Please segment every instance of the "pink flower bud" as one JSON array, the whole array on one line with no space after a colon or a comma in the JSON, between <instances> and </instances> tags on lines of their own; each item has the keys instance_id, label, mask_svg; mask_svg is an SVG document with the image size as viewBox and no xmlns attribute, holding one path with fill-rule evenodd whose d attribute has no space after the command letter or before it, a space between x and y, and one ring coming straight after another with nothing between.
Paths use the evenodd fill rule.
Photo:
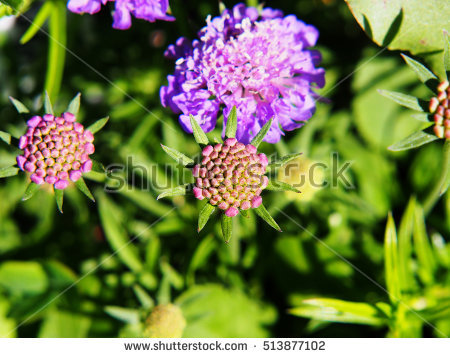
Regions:
<instances>
[{"instance_id":1,"label":"pink flower bud","mask_svg":"<svg viewBox=\"0 0 450 358\"><path fill-rule=\"evenodd\" d=\"M237 142L237 139L235 138L229 138L225 140L224 144L229 147L230 147L234 146Z\"/></svg>"},{"instance_id":2,"label":"pink flower bud","mask_svg":"<svg viewBox=\"0 0 450 358\"><path fill-rule=\"evenodd\" d=\"M87 154L93 154L95 150L95 148L93 144L88 142L84 145L84 149Z\"/></svg>"},{"instance_id":3,"label":"pink flower bud","mask_svg":"<svg viewBox=\"0 0 450 358\"><path fill-rule=\"evenodd\" d=\"M229 217L233 217L237 215L239 212L239 210L238 209L234 207L232 207L228 208L225 212L225 215Z\"/></svg>"},{"instance_id":4,"label":"pink flower bud","mask_svg":"<svg viewBox=\"0 0 450 358\"><path fill-rule=\"evenodd\" d=\"M72 182L75 182L81 178L82 174L82 172L78 170L72 170L71 172L70 170L69 177Z\"/></svg>"},{"instance_id":5,"label":"pink flower bud","mask_svg":"<svg viewBox=\"0 0 450 358\"><path fill-rule=\"evenodd\" d=\"M36 174L37 173L35 173L31 175L30 178L33 182L39 185L40 185L44 183L44 179Z\"/></svg>"},{"instance_id":6,"label":"pink flower bud","mask_svg":"<svg viewBox=\"0 0 450 358\"><path fill-rule=\"evenodd\" d=\"M250 201L249 201L245 200L247 201L243 201L240 206L241 209L243 210L247 210L251 208L251 204Z\"/></svg>"},{"instance_id":7,"label":"pink flower bud","mask_svg":"<svg viewBox=\"0 0 450 358\"><path fill-rule=\"evenodd\" d=\"M23 167L26 161L26 158L23 156L17 156L16 160L19 168L22 170L24 170L24 167Z\"/></svg>"},{"instance_id":8,"label":"pink flower bud","mask_svg":"<svg viewBox=\"0 0 450 358\"><path fill-rule=\"evenodd\" d=\"M84 162L81 168L82 172L86 173L90 171L91 171L92 167L92 161L90 160L86 160L88 161Z\"/></svg>"},{"instance_id":9,"label":"pink flower bud","mask_svg":"<svg viewBox=\"0 0 450 358\"><path fill-rule=\"evenodd\" d=\"M83 133L84 129L83 125L77 122L75 122L74 125L74 130L79 133Z\"/></svg>"},{"instance_id":10,"label":"pink flower bud","mask_svg":"<svg viewBox=\"0 0 450 358\"><path fill-rule=\"evenodd\" d=\"M72 169L76 170L80 169L81 165L82 164L78 161L74 161L72 164Z\"/></svg>"},{"instance_id":11,"label":"pink flower bud","mask_svg":"<svg viewBox=\"0 0 450 358\"><path fill-rule=\"evenodd\" d=\"M251 203L252 208L256 208L258 207L262 204L262 200L261 196L256 196L252 198Z\"/></svg>"},{"instance_id":12,"label":"pink flower bud","mask_svg":"<svg viewBox=\"0 0 450 358\"><path fill-rule=\"evenodd\" d=\"M229 204L224 201L220 203L219 202L218 207L222 210L227 210L229 208Z\"/></svg>"},{"instance_id":13,"label":"pink flower bud","mask_svg":"<svg viewBox=\"0 0 450 358\"><path fill-rule=\"evenodd\" d=\"M48 174L45 178L45 182L51 185L55 184L58 179L58 178L54 176L50 176Z\"/></svg>"},{"instance_id":14,"label":"pink flower bud","mask_svg":"<svg viewBox=\"0 0 450 358\"><path fill-rule=\"evenodd\" d=\"M213 151L214 150L212 146L210 145L206 146L202 151L202 155L205 156L210 156L210 155Z\"/></svg>"},{"instance_id":15,"label":"pink flower bud","mask_svg":"<svg viewBox=\"0 0 450 358\"><path fill-rule=\"evenodd\" d=\"M68 181L66 180L58 180L54 185L55 189L61 190L65 189L68 185Z\"/></svg>"},{"instance_id":16,"label":"pink flower bud","mask_svg":"<svg viewBox=\"0 0 450 358\"><path fill-rule=\"evenodd\" d=\"M50 114L47 114L43 115L43 120L47 122L53 121L54 119L54 115Z\"/></svg>"},{"instance_id":17,"label":"pink flower bud","mask_svg":"<svg viewBox=\"0 0 450 358\"><path fill-rule=\"evenodd\" d=\"M34 116L29 120L27 122L27 126L32 128L36 127L41 121L43 119L39 116Z\"/></svg>"},{"instance_id":18,"label":"pink flower bud","mask_svg":"<svg viewBox=\"0 0 450 358\"><path fill-rule=\"evenodd\" d=\"M73 121L74 123L76 119L75 115L69 112L65 112L64 114L63 112L63 117L66 121L72 123Z\"/></svg>"},{"instance_id":19,"label":"pink flower bud","mask_svg":"<svg viewBox=\"0 0 450 358\"><path fill-rule=\"evenodd\" d=\"M18 145L19 149L24 149L28 144L28 138L25 136L21 136L19 140L19 144Z\"/></svg>"},{"instance_id":20,"label":"pink flower bud","mask_svg":"<svg viewBox=\"0 0 450 358\"><path fill-rule=\"evenodd\" d=\"M40 177L44 178L46 176L46 172L45 169L39 168L41 169L37 169L35 173Z\"/></svg>"}]
</instances>

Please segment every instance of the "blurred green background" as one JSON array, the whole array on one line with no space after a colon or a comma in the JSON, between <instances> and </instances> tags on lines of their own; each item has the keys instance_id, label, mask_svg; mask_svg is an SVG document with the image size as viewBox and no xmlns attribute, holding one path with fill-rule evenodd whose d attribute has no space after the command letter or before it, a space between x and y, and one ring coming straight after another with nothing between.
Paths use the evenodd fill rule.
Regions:
<instances>
[{"instance_id":1,"label":"blurred green background","mask_svg":"<svg viewBox=\"0 0 450 358\"><path fill-rule=\"evenodd\" d=\"M340 163L351 162L347 175L355 189L347 189L340 185L314 191L305 187L303 194L263 193L264 203L284 231L279 234L254 215L236 218L234 236L228 245L223 242L218 221L212 219L199 235L196 229L200 203L191 196L156 201L155 184L163 182L166 175L178 186L181 169L165 172L165 164L172 161L161 149L160 142L193 156L199 151L191 135L183 132L175 115L160 105L159 90L175 65L163 58L163 51L181 35L194 39L208 14L219 15L218 1L170 1L178 21L149 23L134 19L130 31L112 30L109 10L92 16L67 13L67 48L63 80L53 107L60 113L77 92L83 93L79 119L86 125L109 114L110 122L96 137L94 158L105 164L124 163L132 155L133 164L153 168L116 193L104 192L105 177L92 174L88 183L97 200L94 204L74 189L67 190L63 215L57 211L53 195L43 190L26 202L20 201L28 181L24 175L0 180L0 336L25 337L131 337L148 336L148 326L168 319L173 330L181 328L184 337L337 337L440 336L450 335L449 245L445 240L450 234L450 195L446 193L424 220L420 204L439 176L442 143L436 142L408 152L389 153L387 147L420 128L421 123L410 119L413 113L379 96L377 89L389 89L427 98L428 92L395 51L382 51L363 33L344 2L329 0L266 1L266 5L278 8L320 29L318 48L322 51L327 84L321 92L330 102L318 104L317 112L304 128L286 134L283 142L276 145L264 143L260 149L267 154L301 152L300 163L319 161L331 167L333 152L338 153ZM42 31L24 46L18 41L30 25L26 19L18 16L13 27L0 33L0 129L20 137L24 130L26 117L18 116L7 96L18 98L37 113L41 107L47 61L48 38ZM402 303L391 299L384 289L389 278L385 263L385 228L390 211L410 256L404 266L411 274L411 285L402 288ZM0 142L0 168L13 164L18 152ZM146 320L154 307L171 303L182 309L163 313L154 319ZM364 306L336 306L334 302L310 301L317 296L359 302ZM32 20L42 3L36 1L24 15ZM325 170L324 177L329 180L333 170ZM224 1L228 8L238 2ZM151 190L140 190L145 182ZM114 253L131 239L130 245ZM221 135L217 129L209 138ZM327 321L348 321L347 325Z\"/></svg>"}]
</instances>

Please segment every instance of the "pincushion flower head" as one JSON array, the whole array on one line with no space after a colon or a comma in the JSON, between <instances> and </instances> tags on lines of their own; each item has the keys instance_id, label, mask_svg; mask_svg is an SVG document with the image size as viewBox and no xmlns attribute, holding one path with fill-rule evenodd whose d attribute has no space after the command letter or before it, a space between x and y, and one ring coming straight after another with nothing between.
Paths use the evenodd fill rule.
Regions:
<instances>
[{"instance_id":1,"label":"pincushion flower head","mask_svg":"<svg viewBox=\"0 0 450 358\"><path fill-rule=\"evenodd\" d=\"M319 34L316 28L301 21L293 15L283 17L282 11L266 8L261 10L238 3L232 10L224 10L221 16L212 19L208 16L207 24L199 33L199 38L191 43L185 38L181 38L166 51L166 57L176 60L175 73L168 76L168 85L161 88L160 93L162 104L180 115L179 120L184 130L192 132L189 116L193 116L205 132L211 131L215 126L220 108L223 107L225 116L229 115L232 107L236 106L239 120L236 137L243 144L249 144L263 126L271 117L274 121L264 140L271 143L278 142L285 131L290 131L300 127L314 114L317 96L312 90L312 86L323 87L325 82L323 69L317 67L321 59L320 53L309 48L315 45Z\"/></svg>"},{"instance_id":2,"label":"pincushion flower head","mask_svg":"<svg viewBox=\"0 0 450 358\"><path fill-rule=\"evenodd\" d=\"M151 22L158 20L172 21L176 20L171 16L167 15L167 13L169 6L168 0L69 0L67 6L70 11L81 14L86 13L93 14L99 12L101 8L101 6L107 4L107 2L114 2L115 6L113 27L122 30L130 28L132 23L131 15L139 19L142 19Z\"/></svg>"},{"instance_id":3,"label":"pincushion flower head","mask_svg":"<svg viewBox=\"0 0 450 358\"><path fill-rule=\"evenodd\" d=\"M225 132L225 139L223 143L210 144L206 135L194 117L190 115L190 120L195 138L202 148L201 157L197 163L178 151L162 145L163 149L174 159L184 166L191 169L195 182L168 190L160 194L158 198L174 195L184 195L190 190L198 200L205 200L206 202L199 215L198 232L204 227L212 213L217 210L222 214L222 230L227 243L231 236L232 217L241 214L247 217L247 211L252 209L270 225L281 232L279 227L263 205L262 193L264 189L279 191L289 190L297 192L299 191L289 184L272 179L265 175L268 170L278 167L299 156L299 154L295 154L284 157L277 161L269 164L266 155L258 152L258 146L270 129L273 121L269 120L256 135L250 144L244 144L236 139L237 126L238 120L236 107L233 107L228 117Z\"/></svg>"},{"instance_id":4,"label":"pincushion flower head","mask_svg":"<svg viewBox=\"0 0 450 358\"><path fill-rule=\"evenodd\" d=\"M55 115L48 96L46 97L45 114L41 116L35 115L28 119L26 131L18 140L17 146L21 151L16 160L18 165L11 172L17 174L19 170L29 174L30 182L23 200L28 199L41 186L51 186L54 190L59 208L62 212L63 190L73 183L93 201L93 197L82 178L83 174L91 171L93 167L93 161L91 157L95 150L94 143L94 134L105 125L108 118L101 119L86 129L76 118L80 101L80 95L77 95L72 101L67 110L59 116ZM13 103L20 113L29 113L28 109L16 99L11 99Z\"/></svg>"}]
</instances>

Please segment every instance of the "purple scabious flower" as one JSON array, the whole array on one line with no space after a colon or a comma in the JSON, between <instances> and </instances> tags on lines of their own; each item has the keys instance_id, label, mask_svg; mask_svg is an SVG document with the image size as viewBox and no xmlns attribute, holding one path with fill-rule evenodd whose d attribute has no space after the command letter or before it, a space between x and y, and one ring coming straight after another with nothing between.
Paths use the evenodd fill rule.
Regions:
<instances>
[{"instance_id":1,"label":"purple scabious flower","mask_svg":"<svg viewBox=\"0 0 450 358\"><path fill-rule=\"evenodd\" d=\"M320 52L308 49L315 45L319 34L316 28L301 21L293 15L283 17L282 11L266 8L259 13L257 9L240 3L231 10L226 10L218 17L212 19L208 16L207 24L199 33L199 40L189 41L185 38L181 38L167 49L165 56L177 61L174 74L168 76L168 86L163 86L160 91L162 104L180 115L179 120L185 131L193 132L189 120L189 113L193 115L204 131L209 132L215 127L219 109L224 107L224 116L227 117L234 105L237 109L239 121L236 138L244 144L249 143L269 119L273 117L273 123L264 140L270 143L278 142L283 134L283 130L289 131L300 127L314 114L317 95L312 91L313 83L317 88L325 85L324 70L317 67L321 59Z\"/></svg>"},{"instance_id":2,"label":"purple scabious flower","mask_svg":"<svg viewBox=\"0 0 450 358\"><path fill-rule=\"evenodd\" d=\"M94 14L101 10L101 4L105 5L109 1L115 1L115 7L113 28L124 30L130 28L132 23L131 16L151 22L158 20L175 21L173 17L166 14L168 10L169 6L168 0L88 0L69 0L67 5L69 10L76 13L85 13Z\"/></svg>"}]
</instances>

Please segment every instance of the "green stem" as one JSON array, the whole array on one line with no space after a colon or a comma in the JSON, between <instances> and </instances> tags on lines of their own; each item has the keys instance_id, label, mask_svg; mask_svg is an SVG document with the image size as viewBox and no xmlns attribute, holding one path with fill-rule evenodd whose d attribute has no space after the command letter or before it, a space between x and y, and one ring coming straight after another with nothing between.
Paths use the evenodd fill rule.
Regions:
<instances>
[{"instance_id":1,"label":"green stem","mask_svg":"<svg viewBox=\"0 0 450 358\"><path fill-rule=\"evenodd\" d=\"M258 0L248 0L246 1L247 5L247 6L252 7L258 7L259 3L258 5Z\"/></svg>"},{"instance_id":2,"label":"green stem","mask_svg":"<svg viewBox=\"0 0 450 358\"><path fill-rule=\"evenodd\" d=\"M447 178L450 167L450 140L446 140L444 144L443 151L443 161L441 166L442 170L439 178L432 190L425 200L423 206L425 214L428 214L434 206L441 195L444 188L447 182Z\"/></svg>"},{"instance_id":3,"label":"green stem","mask_svg":"<svg viewBox=\"0 0 450 358\"><path fill-rule=\"evenodd\" d=\"M49 43L47 69L45 84L45 88L48 93L51 100L55 101L56 97L59 92L61 86L63 75L65 59L66 41L66 6L64 1L51 1L52 5L49 23Z\"/></svg>"}]
</instances>

